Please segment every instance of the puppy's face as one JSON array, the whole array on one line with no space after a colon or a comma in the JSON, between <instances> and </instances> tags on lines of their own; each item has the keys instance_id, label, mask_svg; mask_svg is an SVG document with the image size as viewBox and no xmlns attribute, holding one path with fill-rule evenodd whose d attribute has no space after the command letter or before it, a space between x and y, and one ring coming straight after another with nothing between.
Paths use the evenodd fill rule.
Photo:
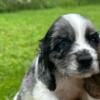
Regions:
<instances>
[{"instance_id":1,"label":"puppy's face","mask_svg":"<svg viewBox=\"0 0 100 100\"><path fill-rule=\"evenodd\" d=\"M48 53L49 60L55 65L57 71L58 71L62 74L66 76L83 77L88 77L98 72L99 70L98 61L97 52L96 48L99 42L99 38L98 34L95 29L92 25L90 21L83 17L77 14L68 14L70 15L65 15L59 18L53 25L48 32L48 33L46 36L45 40L49 41L49 43L44 44L47 45L47 48L44 49L47 49Z\"/></svg>"}]
</instances>

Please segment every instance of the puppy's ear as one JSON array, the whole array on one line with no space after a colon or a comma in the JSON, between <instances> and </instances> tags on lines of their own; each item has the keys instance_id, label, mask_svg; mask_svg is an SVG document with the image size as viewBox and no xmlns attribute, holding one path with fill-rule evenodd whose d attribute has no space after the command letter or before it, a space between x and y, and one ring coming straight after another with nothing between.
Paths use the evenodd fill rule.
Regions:
<instances>
[{"instance_id":1,"label":"puppy's ear","mask_svg":"<svg viewBox=\"0 0 100 100\"><path fill-rule=\"evenodd\" d=\"M98 75L94 75L90 78L85 79L85 88L86 90L89 94L90 95L95 98L100 99L100 74L96 74Z\"/></svg>"},{"instance_id":2,"label":"puppy's ear","mask_svg":"<svg viewBox=\"0 0 100 100\"><path fill-rule=\"evenodd\" d=\"M41 50L39 58L39 64L38 77L48 88L48 89L53 91L54 90L56 89L56 85L55 74L55 68L54 64L50 61L49 57L50 51L50 43L51 35L53 31L52 32L52 28L50 28L48 32L44 38L41 42L40 47Z\"/></svg>"}]
</instances>

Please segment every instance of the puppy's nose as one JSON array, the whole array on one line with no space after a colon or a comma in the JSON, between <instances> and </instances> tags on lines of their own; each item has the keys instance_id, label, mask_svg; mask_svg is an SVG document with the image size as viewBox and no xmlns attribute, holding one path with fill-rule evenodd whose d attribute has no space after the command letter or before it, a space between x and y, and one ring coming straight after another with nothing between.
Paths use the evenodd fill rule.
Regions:
<instances>
[{"instance_id":1,"label":"puppy's nose","mask_svg":"<svg viewBox=\"0 0 100 100\"><path fill-rule=\"evenodd\" d=\"M81 53L77 55L77 61L81 67L83 67L87 69L90 68L90 67L92 63L92 58L90 54L88 53Z\"/></svg>"}]
</instances>

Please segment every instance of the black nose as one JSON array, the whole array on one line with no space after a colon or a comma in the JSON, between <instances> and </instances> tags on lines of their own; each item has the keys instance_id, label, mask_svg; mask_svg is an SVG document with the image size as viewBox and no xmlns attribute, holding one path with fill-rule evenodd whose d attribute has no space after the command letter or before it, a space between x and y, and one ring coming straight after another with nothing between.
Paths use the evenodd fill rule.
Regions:
<instances>
[{"instance_id":1,"label":"black nose","mask_svg":"<svg viewBox=\"0 0 100 100\"><path fill-rule=\"evenodd\" d=\"M78 54L77 57L77 61L81 68L82 66L85 70L86 69L90 68L92 62L92 58L90 54L85 52L82 52Z\"/></svg>"}]
</instances>

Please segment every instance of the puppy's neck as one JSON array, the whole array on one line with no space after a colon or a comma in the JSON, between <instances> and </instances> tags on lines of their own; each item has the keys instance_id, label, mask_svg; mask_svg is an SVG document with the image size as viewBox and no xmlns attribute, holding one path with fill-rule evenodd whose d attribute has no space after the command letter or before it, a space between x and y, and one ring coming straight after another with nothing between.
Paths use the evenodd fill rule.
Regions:
<instances>
[{"instance_id":1,"label":"puppy's neck","mask_svg":"<svg viewBox=\"0 0 100 100\"><path fill-rule=\"evenodd\" d=\"M55 91L55 93L59 99L60 100L82 100L83 95L85 94L85 89L84 91L83 85L84 83L82 79L71 78L69 77L65 78L64 76L60 74L56 74L56 81L57 87Z\"/></svg>"}]
</instances>

